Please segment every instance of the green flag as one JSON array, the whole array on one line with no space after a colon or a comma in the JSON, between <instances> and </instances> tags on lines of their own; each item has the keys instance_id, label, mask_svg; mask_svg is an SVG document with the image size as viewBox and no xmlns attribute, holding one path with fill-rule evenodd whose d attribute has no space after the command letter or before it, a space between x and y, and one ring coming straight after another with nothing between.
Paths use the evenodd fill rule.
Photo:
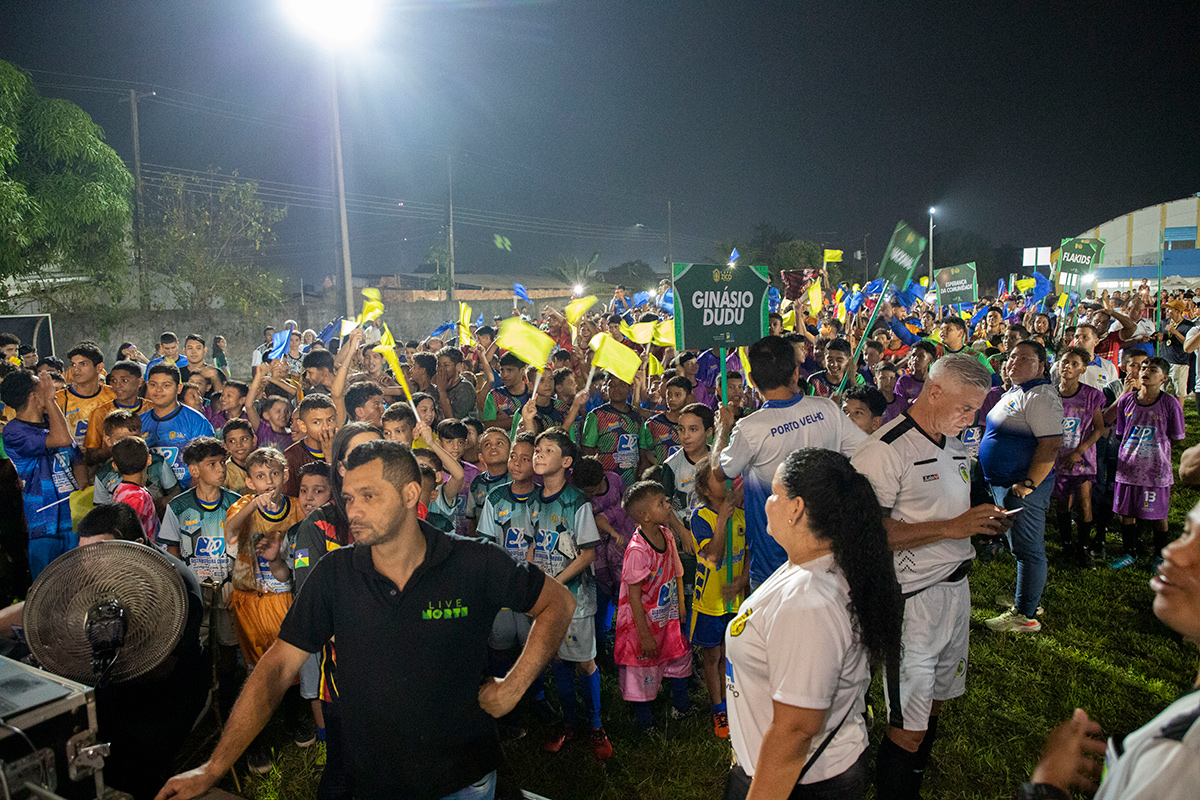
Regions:
<instances>
[{"instance_id":1,"label":"green flag","mask_svg":"<svg viewBox=\"0 0 1200 800\"><path fill-rule=\"evenodd\" d=\"M887 247L880 269L879 277L897 287L902 291L907 287L917 263L927 244L927 240L901 220L897 225Z\"/></svg>"}]
</instances>

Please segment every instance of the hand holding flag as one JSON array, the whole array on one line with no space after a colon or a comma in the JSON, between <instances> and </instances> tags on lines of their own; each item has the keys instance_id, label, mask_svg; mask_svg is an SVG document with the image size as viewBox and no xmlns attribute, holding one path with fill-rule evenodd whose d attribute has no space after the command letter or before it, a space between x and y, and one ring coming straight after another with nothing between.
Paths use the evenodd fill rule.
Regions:
<instances>
[{"instance_id":1,"label":"hand holding flag","mask_svg":"<svg viewBox=\"0 0 1200 800\"><path fill-rule=\"evenodd\" d=\"M540 371L544 370L554 346L554 339L539 329L517 317L511 317L502 321L496 341L499 347L509 350L528 364L534 366Z\"/></svg>"}]
</instances>

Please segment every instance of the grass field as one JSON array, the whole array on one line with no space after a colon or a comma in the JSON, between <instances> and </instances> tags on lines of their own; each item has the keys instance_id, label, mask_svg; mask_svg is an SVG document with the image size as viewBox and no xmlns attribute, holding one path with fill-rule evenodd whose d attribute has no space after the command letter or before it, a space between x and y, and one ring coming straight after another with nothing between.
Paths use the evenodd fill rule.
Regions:
<instances>
[{"instance_id":1,"label":"grass field","mask_svg":"<svg viewBox=\"0 0 1200 800\"><path fill-rule=\"evenodd\" d=\"M1150 573L1142 566L1115 572L1104 566L1089 570L1060 566L1052 520L1047 535L1051 566L1044 601L1043 632L1027 636L994 634L982 622L1002 609L998 597L1011 597L1015 584L1015 563L1010 559L976 565L971 574L972 610L970 661L966 695L946 705L923 790L923 797L968 800L1011 798L1018 784L1028 778L1047 732L1081 706L1109 733L1125 733L1143 724L1195 682L1197 649L1161 624L1151 612ZM505 744L506 762L501 772L501 792L521 788L555 800L605 799L685 800L720 797L730 758L729 744L713 737L708 715L702 713L680 723L667 723L665 736L651 739L638 733L610 673L603 676L603 717L615 750L612 760L599 765L582 744L554 756L544 756L538 748L545 731L530 720L528 737ZM250 777L241 761L237 768L241 794L257 800L314 798L323 752L321 746L300 750L279 730L272 730L278 743L276 769L268 775ZM1171 507L1172 538L1180 533L1185 515L1200 497L1198 490L1175 487ZM878 676L869 695L877 716L872 732L872 753L883 728L882 693ZM1187 447L1200 437L1197 416L1189 410ZM667 720L668 704L665 690L655 707L660 726ZM696 684L692 700L706 707L706 696ZM222 786L234 791L234 782L227 778Z\"/></svg>"}]
</instances>

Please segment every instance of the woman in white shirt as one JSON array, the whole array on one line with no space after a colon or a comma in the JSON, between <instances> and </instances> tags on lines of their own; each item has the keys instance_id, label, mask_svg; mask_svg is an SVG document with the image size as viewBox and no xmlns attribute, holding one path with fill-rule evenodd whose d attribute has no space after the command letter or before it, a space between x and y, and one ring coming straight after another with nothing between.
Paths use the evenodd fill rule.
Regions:
<instances>
[{"instance_id":1,"label":"woman in white shirt","mask_svg":"<svg viewBox=\"0 0 1200 800\"><path fill-rule=\"evenodd\" d=\"M903 607L883 524L883 515L869 481L836 452L809 448L792 452L777 470L766 506L768 531L789 557L745 602L726 632L727 684L731 738L736 760L727 782L725 800L776 798L861 798L867 785L867 728L863 716L872 660L899 655Z\"/></svg>"}]
</instances>

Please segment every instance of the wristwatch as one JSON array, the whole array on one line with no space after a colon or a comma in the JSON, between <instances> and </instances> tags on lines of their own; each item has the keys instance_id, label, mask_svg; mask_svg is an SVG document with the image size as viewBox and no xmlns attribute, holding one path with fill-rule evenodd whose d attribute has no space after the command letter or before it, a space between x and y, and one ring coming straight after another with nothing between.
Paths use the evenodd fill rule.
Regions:
<instances>
[{"instance_id":1,"label":"wristwatch","mask_svg":"<svg viewBox=\"0 0 1200 800\"><path fill-rule=\"evenodd\" d=\"M1031 478L1026 478L1021 485L1026 488L1033 490L1037 488L1038 484L1034 483Z\"/></svg>"}]
</instances>

